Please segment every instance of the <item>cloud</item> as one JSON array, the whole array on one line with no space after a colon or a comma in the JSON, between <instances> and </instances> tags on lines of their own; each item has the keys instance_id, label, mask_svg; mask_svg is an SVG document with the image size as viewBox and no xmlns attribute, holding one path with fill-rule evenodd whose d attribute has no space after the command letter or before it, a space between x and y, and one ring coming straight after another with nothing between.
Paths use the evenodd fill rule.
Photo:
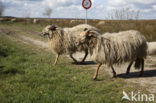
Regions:
<instances>
[{"instance_id":1,"label":"cloud","mask_svg":"<svg viewBox=\"0 0 156 103\"><path fill-rule=\"evenodd\" d=\"M4 15L16 16L21 17L25 16L29 14L30 17L43 17L43 13L46 8L52 8L53 10L53 17L64 17L67 15L67 16L68 17L72 17L72 13L68 13L70 12L73 12L75 17L76 13L78 14L78 13L81 9L81 1L79 0L70 0L72 1L66 0L4 0L2 1L5 5L6 6ZM68 16L67 14L68 14L69 14Z\"/></svg>"},{"instance_id":2,"label":"cloud","mask_svg":"<svg viewBox=\"0 0 156 103\"><path fill-rule=\"evenodd\" d=\"M130 2L134 3L145 4L151 4L156 3L156 1L154 0L143 0L145 1L139 0L131 0Z\"/></svg>"},{"instance_id":3,"label":"cloud","mask_svg":"<svg viewBox=\"0 0 156 103\"><path fill-rule=\"evenodd\" d=\"M152 7L155 11L156 9L156 5L153 5Z\"/></svg>"},{"instance_id":4,"label":"cloud","mask_svg":"<svg viewBox=\"0 0 156 103\"><path fill-rule=\"evenodd\" d=\"M130 10L139 11L140 11L142 15L141 18L142 19L154 19L156 16L156 5L155 7L156 3L156 0L143 0L145 1L141 0L109 0L107 4L107 10L109 11L119 9L125 8L129 8Z\"/></svg>"},{"instance_id":5,"label":"cloud","mask_svg":"<svg viewBox=\"0 0 156 103\"><path fill-rule=\"evenodd\" d=\"M51 17L56 18L85 18L85 11L81 5L82 1L83 0L0 0L4 3L5 7L4 15L9 16L26 17L24 16L37 17L44 17L43 14L46 8L52 8L53 10ZM88 10L88 17L92 19L105 19L108 13L115 9L129 8L133 10L138 10L143 14L142 18L155 18L156 16L156 0L144 0L146 1L138 0L92 0L92 5L91 9Z\"/></svg>"},{"instance_id":6,"label":"cloud","mask_svg":"<svg viewBox=\"0 0 156 103\"><path fill-rule=\"evenodd\" d=\"M75 5L80 5L81 4L80 0L43 0L42 3L44 6L48 6L53 8L56 7L56 8L63 7L69 7Z\"/></svg>"},{"instance_id":7,"label":"cloud","mask_svg":"<svg viewBox=\"0 0 156 103\"><path fill-rule=\"evenodd\" d=\"M44 6L43 8L41 2L38 2L30 0L24 1L26 0L21 1L17 0L14 0L17 2L4 2L6 8L5 9L4 15L7 16L23 17L41 17L42 15L42 11L44 10Z\"/></svg>"},{"instance_id":8,"label":"cloud","mask_svg":"<svg viewBox=\"0 0 156 103\"><path fill-rule=\"evenodd\" d=\"M139 0L109 0L108 3L107 7L109 8L107 9L111 9L126 8L131 8L129 9L144 11L142 12L149 10L147 11L151 11L153 8L152 9L153 5L156 5L156 0L143 0L145 1Z\"/></svg>"}]
</instances>

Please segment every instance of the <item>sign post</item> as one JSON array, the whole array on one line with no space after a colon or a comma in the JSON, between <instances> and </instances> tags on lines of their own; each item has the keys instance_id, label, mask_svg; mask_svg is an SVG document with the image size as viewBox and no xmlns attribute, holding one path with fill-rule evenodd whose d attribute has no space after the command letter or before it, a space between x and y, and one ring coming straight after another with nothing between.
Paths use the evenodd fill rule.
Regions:
<instances>
[{"instance_id":1,"label":"sign post","mask_svg":"<svg viewBox=\"0 0 156 103\"><path fill-rule=\"evenodd\" d=\"M87 10L90 8L91 8L92 4L91 0L83 0L82 3L83 8L86 10L86 13L85 24L87 24Z\"/></svg>"},{"instance_id":2,"label":"sign post","mask_svg":"<svg viewBox=\"0 0 156 103\"><path fill-rule=\"evenodd\" d=\"M87 10L86 8L86 13L85 24L87 24Z\"/></svg>"}]
</instances>

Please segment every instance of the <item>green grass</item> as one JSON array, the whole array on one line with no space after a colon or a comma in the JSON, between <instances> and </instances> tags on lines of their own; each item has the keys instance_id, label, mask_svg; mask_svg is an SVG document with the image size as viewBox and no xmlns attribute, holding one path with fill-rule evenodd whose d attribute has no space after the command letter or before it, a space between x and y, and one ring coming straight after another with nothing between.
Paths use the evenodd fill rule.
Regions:
<instances>
[{"instance_id":1,"label":"green grass","mask_svg":"<svg viewBox=\"0 0 156 103\"><path fill-rule=\"evenodd\" d=\"M92 80L92 77L95 71L95 70L88 68L91 66L83 66L73 65L69 59L64 57L61 57L57 66L52 66L53 61L54 63L55 56L48 51L36 47L32 45L26 44L13 37L1 34L0 32L0 102L3 103L120 103L122 95L122 90L130 91L134 91L141 87L135 84L127 83L123 79L119 78L112 79L108 74L103 71L100 71L99 77L98 81ZM12 28L16 27L17 28L21 26L24 28L25 26L21 24L17 24L16 26L12 26ZM26 30L33 30L31 27ZM23 35L25 34L21 31L20 31ZM126 101L122 103L129 103ZM6 24L8 26L10 26Z\"/></svg>"}]
</instances>

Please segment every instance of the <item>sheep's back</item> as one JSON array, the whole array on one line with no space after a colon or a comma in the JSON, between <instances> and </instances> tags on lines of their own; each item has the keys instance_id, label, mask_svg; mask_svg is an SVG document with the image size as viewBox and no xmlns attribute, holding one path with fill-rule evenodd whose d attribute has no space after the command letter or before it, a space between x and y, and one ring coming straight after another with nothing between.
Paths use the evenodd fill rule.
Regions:
<instances>
[{"instance_id":1,"label":"sheep's back","mask_svg":"<svg viewBox=\"0 0 156 103\"><path fill-rule=\"evenodd\" d=\"M156 42L148 42L148 55L156 55Z\"/></svg>"},{"instance_id":2,"label":"sheep's back","mask_svg":"<svg viewBox=\"0 0 156 103\"><path fill-rule=\"evenodd\" d=\"M133 60L134 60L139 57L140 58L145 58L147 54L147 45L146 40L144 36L140 34L140 32L133 30L128 30L130 31L125 31L117 33L111 33L109 36L109 33L105 34L102 35L102 40L99 42L98 43L97 49L94 58L97 60L95 61L106 63L110 65L113 64L119 64L123 62L127 62Z\"/></svg>"}]
</instances>

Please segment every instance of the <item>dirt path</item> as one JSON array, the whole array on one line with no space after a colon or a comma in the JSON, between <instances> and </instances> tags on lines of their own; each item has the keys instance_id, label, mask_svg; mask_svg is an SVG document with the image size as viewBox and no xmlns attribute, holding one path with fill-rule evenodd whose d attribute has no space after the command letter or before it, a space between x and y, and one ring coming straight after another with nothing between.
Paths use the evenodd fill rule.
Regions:
<instances>
[{"instance_id":1,"label":"dirt path","mask_svg":"<svg viewBox=\"0 0 156 103\"><path fill-rule=\"evenodd\" d=\"M26 42L33 43L33 44L43 48L47 48L48 50L48 41L47 43L42 41L38 40L25 36L21 35L23 36L18 36Z\"/></svg>"},{"instance_id":2,"label":"dirt path","mask_svg":"<svg viewBox=\"0 0 156 103\"><path fill-rule=\"evenodd\" d=\"M156 56L150 56L146 59L145 64L145 71L143 77L138 77L138 76L140 72L140 70L135 70L133 66L131 69L131 71L129 75L125 75L126 69L128 65L127 63L124 64L120 66L114 66L115 70L117 73L119 78L123 78L127 81L129 82L133 82L141 85L147 88L147 90L148 90L152 93L156 93ZM49 43L45 42L35 39L28 37L22 35L22 36L19 37L24 40L26 42L33 44L42 48L48 48L48 44ZM110 78L112 76L112 72L111 69L104 65L101 68L101 70L104 70L105 72L110 74ZM77 53L73 55L75 56L74 57L79 60L83 59L84 53ZM93 69L97 68L95 64L91 64ZM88 56L86 61L91 61L91 60L90 56Z\"/></svg>"}]
</instances>

